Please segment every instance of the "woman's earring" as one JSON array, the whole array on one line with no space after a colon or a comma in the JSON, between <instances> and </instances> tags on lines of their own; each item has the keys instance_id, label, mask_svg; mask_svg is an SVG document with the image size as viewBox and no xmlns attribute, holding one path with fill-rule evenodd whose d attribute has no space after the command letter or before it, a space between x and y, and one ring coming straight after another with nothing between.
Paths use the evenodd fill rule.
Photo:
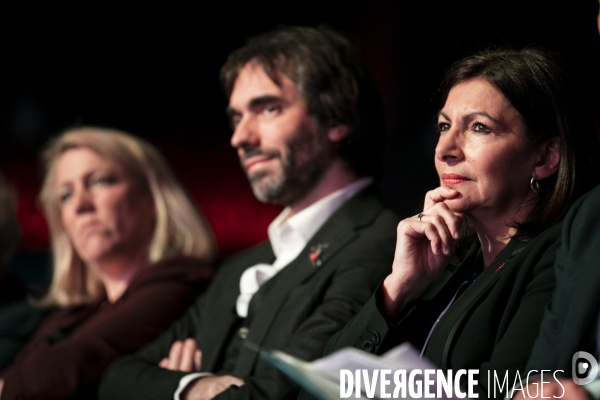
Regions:
<instances>
[{"instance_id":1,"label":"woman's earring","mask_svg":"<svg viewBox=\"0 0 600 400\"><path fill-rule=\"evenodd\" d=\"M530 186L531 190L537 194L540 193L540 190L539 181L535 179L538 177L536 176L535 172L534 172L530 181Z\"/></svg>"}]
</instances>

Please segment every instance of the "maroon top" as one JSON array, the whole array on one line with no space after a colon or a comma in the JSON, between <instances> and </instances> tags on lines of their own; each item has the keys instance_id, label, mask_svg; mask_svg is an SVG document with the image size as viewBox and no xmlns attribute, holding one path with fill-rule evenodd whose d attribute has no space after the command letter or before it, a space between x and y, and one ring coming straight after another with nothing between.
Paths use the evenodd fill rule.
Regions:
<instances>
[{"instance_id":1,"label":"maroon top","mask_svg":"<svg viewBox=\"0 0 600 400\"><path fill-rule=\"evenodd\" d=\"M12 365L0 374L5 381L1 399L65 399L75 397L87 398L91 394L95 399L95 390L103 372L110 362L126 354L134 352L149 342L168 327L172 321L178 318L199 293L209 282L213 274L213 268L200 260L184 257L178 257L161 261L141 271L124 293L115 303L109 303L105 298L91 305L68 307L57 311L45 320L32 339L19 354Z\"/></svg>"}]
</instances>

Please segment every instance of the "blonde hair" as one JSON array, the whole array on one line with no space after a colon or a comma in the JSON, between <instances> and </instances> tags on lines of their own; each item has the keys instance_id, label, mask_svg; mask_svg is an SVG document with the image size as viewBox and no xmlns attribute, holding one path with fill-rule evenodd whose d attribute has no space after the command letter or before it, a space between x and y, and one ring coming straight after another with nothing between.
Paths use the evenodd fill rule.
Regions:
<instances>
[{"instance_id":1,"label":"blonde hair","mask_svg":"<svg viewBox=\"0 0 600 400\"><path fill-rule=\"evenodd\" d=\"M152 196L156 212L156 222L149 250L149 262L155 262L169 256L181 255L192 256L210 261L215 258L216 248L213 234L209 226L173 174L162 156L156 148L144 140L124 132L113 129L90 127L81 127L68 130L50 142L43 154L43 159L46 170L40 198L50 230L54 268L52 280L48 294L40 302L44 305L58 305L63 306L89 303L98 299L102 294L104 289L98 273L92 268L87 267L75 251L62 225L58 197L55 188L56 162L65 151L75 148L88 148L101 156L119 163L140 185L142 189L147 191Z\"/></svg>"},{"instance_id":2,"label":"blonde hair","mask_svg":"<svg viewBox=\"0 0 600 400\"><path fill-rule=\"evenodd\" d=\"M10 186L4 178L0 173L0 271L10 262L19 242L21 234L21 229L16 214L18 201L16 193L11 185Z\"/></svg>"}]
</instances>

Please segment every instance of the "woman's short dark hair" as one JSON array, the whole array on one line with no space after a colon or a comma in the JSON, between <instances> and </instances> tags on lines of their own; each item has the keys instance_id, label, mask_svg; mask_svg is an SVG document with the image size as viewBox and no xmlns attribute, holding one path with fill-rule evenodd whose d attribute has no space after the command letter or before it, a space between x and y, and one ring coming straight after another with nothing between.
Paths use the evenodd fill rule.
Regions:
<instances>
[{"instance_id":1,"label":"woman's short dark hair","mask_svg":"<svg viewBox=\"0 0 600 400\"><path fill-rule=\"evenodd\" d=\"M535 144L556 136L560 140L561 158L558 173L539 182L541 189L536 202L525 221L518 223L516 238L523 240L528 240L536 236L544 230L560 222L563 218L575 195L576 183L576 166L575 151L571 134L569 103L564 74L556 56L540 48L526 48L521 50L505 49L487 50L465 58L455 63L448 72L440 88L442 107L451 88L460 83L475 78L483 78L504 95L521 116L525 127L525 136Z\"/></svg>"},{"instance_id":2,"label":"woman's short dark hair","mask_svg":"<svg viewBox=\"0 0 600 400\"><path fill-rule=\"evenodd\" d=\"M229 98L238 75L242 68L249 63L255 63L261 66L270 78L277 84L277 73L281 73L293 81L300 91L311 115L322 129L339 123L349 127L348 137L341 143L338 149L340 156L346 160L358 175L380 177L382 170L382 163L386 136L382 101L374 83L350 42L344 37L329 27L283 27L260 35L249 40L247 44L233 52L228 58L221 70L221 80L227 97Z\"/></svg>"}]
</instances>

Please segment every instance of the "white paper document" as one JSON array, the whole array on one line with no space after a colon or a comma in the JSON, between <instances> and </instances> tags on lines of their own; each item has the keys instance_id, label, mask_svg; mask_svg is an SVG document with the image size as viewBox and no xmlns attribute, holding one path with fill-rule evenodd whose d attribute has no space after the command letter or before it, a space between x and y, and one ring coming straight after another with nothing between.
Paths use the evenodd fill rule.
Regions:
<instances>
[{"instance_id":1,"label":"white paper document","mask_svg":"<svg viewBox=\"0 0 600 400\"><path fill-rule=\"evenodd\" d=\"M436 366L424 358L420 358L419 352L409 343L404 343L379 356L364 352L355 348L344 348L322 358L311 362L307 362L279 351L261 351L261 356L269 361L308 391L314 396L322 400L327 400L345 398L377 399L382 398L395 398L424 398L422 390L420 396L412 397L408 388L408 379L411 371L415 370L426 371L438 370ZM404 378L405 390L397 390L394 397L394 390L398 385L394 383L394 371L401 371L403 376L398 378L397 383ZM424 386L424 373L413 376L413 384ZM429 381L429 392L437 393L435 379ZM381 374L384 370L392 371L383 380ZM435 398L449 399L453 397L435 395ZM383 393L381 386L383 382L384 387Z\"/></svg>"}]
</instances>

